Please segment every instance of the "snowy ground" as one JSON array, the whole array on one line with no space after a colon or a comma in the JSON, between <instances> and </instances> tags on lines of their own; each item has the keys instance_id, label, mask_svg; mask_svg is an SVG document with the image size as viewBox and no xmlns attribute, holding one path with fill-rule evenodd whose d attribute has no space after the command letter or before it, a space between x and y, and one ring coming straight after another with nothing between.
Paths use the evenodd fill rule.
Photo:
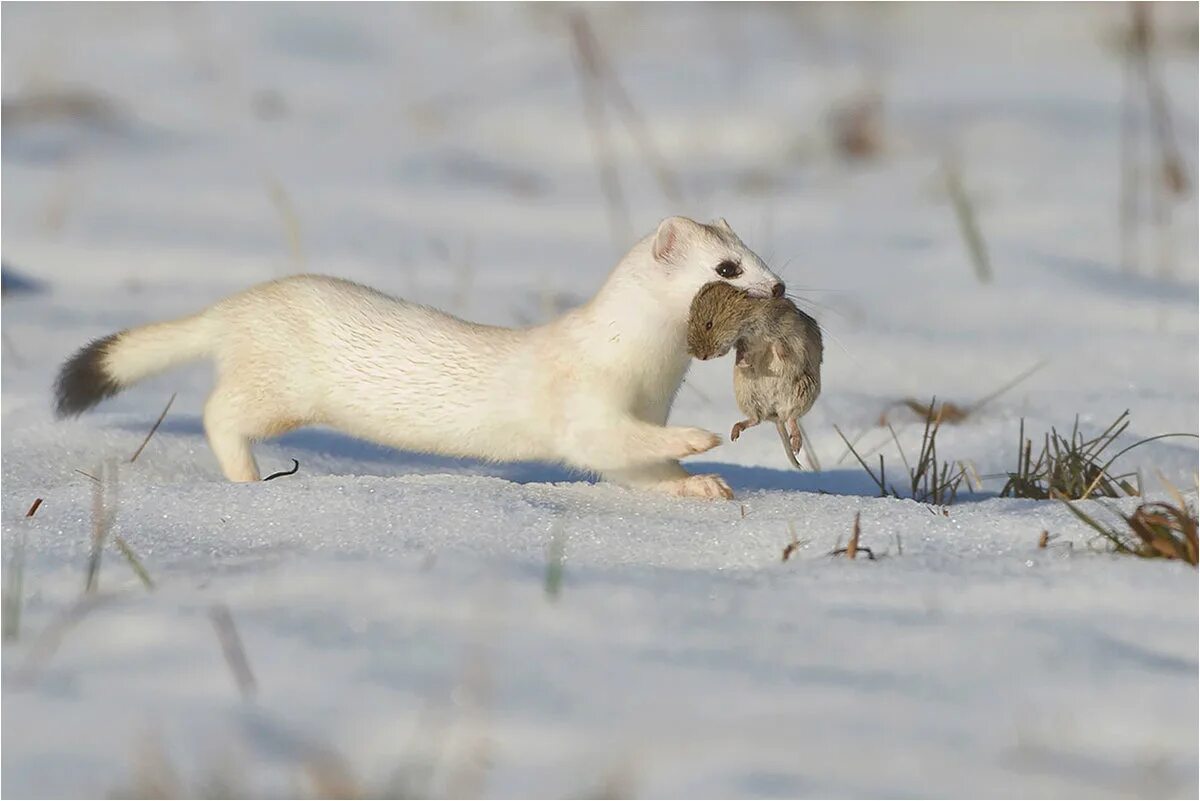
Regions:
<instances>
[{"instance_id":1,"label":"snowy ground","mask_svg":"<svg viewBox=\"0 0 1200 801\"><path fill-rule=\"evenodd\" d=\"M3 308L3 543L5 562L27 540L21 637L3 647L3 795L94 796L157 785L175 793L338 791L485 795L1014 796L1195 796L1197 792L1197 574L1191 567L1088 552L1088 531L1058 504L997 498L1000 479L939 515L912 500L881 500L836 438L835 424L872 448L888 436L877 420L888 403L908 395L972 402L1043 358L1049 365L963 425L943 429L939 449L991 476L1014 465L1019 418L1033 436L1074 419L1093 434L1128 407L1134 423L1123 440L1198 427L1197 205L1186 201L1162 234L1146 232L1139 272L1118 268L1119 6L592 8L599 37L683 186L684 207L667 202L627 135L615 138L633 229L620 249L611 236L561 9L505 6L137 6L5 4L3 23L3 258L43 291L5 297ZM319 430L298 432L258 448L264 471L302 462L298 476L241 487L222 482L198 421L210 376L200 364L146 383L75 422L53 421L48 390L59 362L90 337L193 310L254 282L304 269L344 276L487 323L535 322L591 294L626 244L669 213L725 218L782 273L828 330L823 396L804 423L826 471L792 472L766 426L699 459L738 489L736 503L687 503L585 482L549 465L486 466L389 451ZM173 391L179 399L137 463L121 465L115 530L142 559L157 588L146 592L115 548L105 554L98 599L74 619L90 538L92 481L77 472L130 456ZM861 87L877 73L889 116L886 153L866 165L846 165L831 154L825 114ZM1193 182L1197 148L1196 6L1163 9L1175 22L1162 67ZM994 283L976 282L939 179L939 153L957 151L992 255ZM725 432L736 419L727 361L694 365L672 419ZM68 88L103 93L113 107L89 119L21 121L7 101ZM1196 440L1168 438L1132 451L1118 466L1194 488ZM216 604L231 610L258 690L243 700L209 615ZM858 513L877 562L828 559ZM547 593L547 555L557 538L566 553L562 587ZM781 564L790 526L809 543ZM1037 549L1043 529L1076 547ZM899 434L911 455L921 434L911 422ZM894 476L903 470L894 448L882 451Z\"/></svg>"}]
</instances>

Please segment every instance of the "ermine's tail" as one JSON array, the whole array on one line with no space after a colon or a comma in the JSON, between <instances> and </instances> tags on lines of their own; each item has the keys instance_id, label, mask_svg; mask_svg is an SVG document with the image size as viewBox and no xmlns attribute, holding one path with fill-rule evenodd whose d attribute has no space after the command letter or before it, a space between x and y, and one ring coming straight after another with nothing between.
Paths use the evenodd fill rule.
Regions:
<instances>
[{"instance_id":1,"label":"ermine's tail","mask_svg":"<svg viewBox=\"0 0 1200 801\"><path fill-rule=\"evenodd\" d=\"M797 469L803 469L796 457L791 445L790 439L787 433L784 423L780 421L776 421L776 427L784 447L786 455L793 466Z\"/></svg>"},{"instance_id":2,"label":"ermine's tail","mask_svg":"<svg viewBox=\"0 0 1200 801\"><path fill-rule=\"evenodd\" d=\"M140 380L179 364L209 355L213 352L215 341L212 319L202 314L171 321L151 324L123 331L95 341L80 350L61 367L55 386L56 412L59 417L76 416Z\"/></svg>"}]
</instances>

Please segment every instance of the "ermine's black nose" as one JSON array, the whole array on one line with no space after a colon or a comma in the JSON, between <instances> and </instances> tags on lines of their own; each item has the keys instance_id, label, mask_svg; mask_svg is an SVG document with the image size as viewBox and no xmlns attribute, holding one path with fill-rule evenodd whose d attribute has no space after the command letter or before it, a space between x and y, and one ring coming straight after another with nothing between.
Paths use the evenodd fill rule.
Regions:
<instances>
[{"instance_id":1,"label":"ermine's black nose","mask_svg":"<svg viewBox=\"0 0 1200 801\"><path fill-rule=\"evenodd\" d=\"M773 285L772 290L772 298L780 298L784 296L785 290L785 286L782 282L778 282Z\"/></svg>"}]
</instances>

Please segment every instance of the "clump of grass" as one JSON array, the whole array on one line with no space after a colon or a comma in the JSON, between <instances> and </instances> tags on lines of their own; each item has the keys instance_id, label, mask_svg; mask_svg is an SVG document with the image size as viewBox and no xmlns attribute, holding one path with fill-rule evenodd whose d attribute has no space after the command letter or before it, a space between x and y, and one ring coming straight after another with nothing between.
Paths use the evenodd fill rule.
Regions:
<instances>
[{"instance_id":1,"label":"clump of grass","mask_svg":"<svg viewBox=\"0 0 1200 801\"><path fill-rule=\"evenodd\" d=\"M1065 504L1071 512L1105 539L1113 551L1143 558L1159 558L1184 561L1194 567L1198 564L1197 517L1195 509L1188 506L1180 496L1174 504L1163 502L1142 503L1130 515L1118 514L1121 524L1105 525L1070 503Z\"/></svg>"},{"instance_id":2,"label":"clump of grass","mask_svg":"<svg viewBox=\"0 0 1200 801\"><path fill-rule=\"evenodd\" d=\"M1015 471L1007 473L1008 479L1001 492L1001 497L1072 500L1101 497L1140 496L1140 491L1127 481L1134 473L1114 475L1109 471L1118 457L1143 444L1166 437L1196 435L1180 433L1163 434L1143 439L1120 450L1107 459L1103 456L1130 425L1127 409L1098 435L1088 439L1079 431L1079 419L1077 415L1069 436L1062 435L1054 428L1044 436L1043 446L1037 458L1033 458L1032 441L1024 436L1024 419L1020 423L1018 462Z\"/></svg>"},{"instance_id":3,"label":"clump of grass","mask_svg":"<svg viewBox=\"0 0 1200 801\"><path fill-rule=\"evenodd\" d=\"M949 461L939 461L937 453L937 436L944 420L934 411L942 409L933 398L928 406L920 450L914 465L909 463L894 429L888 426L909 476L909 487L910 497L918 502L944 506L954 503L959 488L967 476L966 468L960 464L956 467ZM902 497L895 487L887 483L883 456L880 454L879 475L875 473L837 426L833 427L864 469L880 489L881 497Z\"/></svg>"}]
</instances>

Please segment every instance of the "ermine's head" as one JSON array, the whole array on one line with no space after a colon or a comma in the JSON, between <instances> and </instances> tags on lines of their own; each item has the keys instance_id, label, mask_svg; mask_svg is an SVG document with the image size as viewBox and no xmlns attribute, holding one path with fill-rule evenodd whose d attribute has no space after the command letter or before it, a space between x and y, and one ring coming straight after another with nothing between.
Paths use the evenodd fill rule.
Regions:
<instances>
[{"instance_id":1,"label":"ermine's head","mask_svg":"<svg viewBox=\"0 0 1200 801\"><path fill-rule=\"evenodd\" d=\"M768 269L761 259L742 242L724 219L705 225L684 217L672 217L662 221L652 240L651 253L656 264L665 274L671 295L690 302L700 288L709 282L725 282L757 298L782 297L785 287L781 279Z\"/></svg>"},{"instance_id":2,"label":"ermine's head","mask_svg":"<svg viewBox=\"0 0 1200 801\"><path fill-rule=\"evenodd\" d=\"M693 300L690 307L687 334L687 349L691 356L704 360L723 356L734 346L754 317L760 313L764 302L750 297L747 292L723 282L712 282L702 287Z\"/></svg>"}]
</instances>

